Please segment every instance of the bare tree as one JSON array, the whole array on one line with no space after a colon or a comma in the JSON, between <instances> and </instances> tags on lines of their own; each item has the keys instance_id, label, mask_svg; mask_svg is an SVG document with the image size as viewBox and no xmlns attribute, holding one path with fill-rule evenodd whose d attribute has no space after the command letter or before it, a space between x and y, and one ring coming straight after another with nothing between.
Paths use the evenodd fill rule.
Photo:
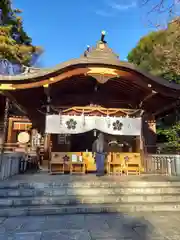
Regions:
<instances>
[{"instance_id":1,"label":"bare tree","mask_svg":"<svg viewBox=\"0 0 180 240\"><path fill-rule=\"evenodd\" d=\"M160 65L163 72L172 72L178 76L180 76L180 18L176 17L172 22L168 24L168 28L165 31L165 40L163 44L155 44L154 47L154 53L156 57L160 61L161 65Z\"/></svg>"},{"instance_id":2,"label":"bare tree","mask_svg":"<svg viewBox=\"0 0 180 240\"><path fill-rule=\"evenodd\" d=\"M149 13L153 12L162 13L166 12L170 14L176 14L176 8L177 10L179 3L180 5L180 0L140 0L142 5L143 6L148 5L150 6Z\"/></svg>"},{"instance_id":3,"label":"bare tree","mask_svg":"<svg viewBox=\"0 0 180 240\"><path fill-rule=\"evenodd\" d=\"M153 26L160 27L165 24L165 25L171 20L180 15L180 0L138 0L140 1L140 5L145 8L146 19L147 19L149 23Z\"/></svg>"}]
</instances>

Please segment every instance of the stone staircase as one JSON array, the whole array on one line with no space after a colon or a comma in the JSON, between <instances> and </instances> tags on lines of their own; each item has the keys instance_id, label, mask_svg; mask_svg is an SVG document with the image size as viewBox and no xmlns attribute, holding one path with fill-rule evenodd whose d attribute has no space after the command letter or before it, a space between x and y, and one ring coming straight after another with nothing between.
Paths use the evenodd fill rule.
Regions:
<instances>
[{"instance_id":1,"label":"stone staircase","mask_svg":"<svg viewBox=\"0 0 180 240\"><path fill-rule=\"evenodd\" d=\"M0 217L15 216L42 215L70 214L81 213L127 212L151 211L180 211L180 181L169 181L165 180L157 181L149 179L145 180L136 178L124 177L107 177L97 178L94 176L90 177L82 176L54 176L44 175L44 182L42 178L32 177L18 180L17 179L6 181L0 183Z\"/></svg>"}]
</instances>

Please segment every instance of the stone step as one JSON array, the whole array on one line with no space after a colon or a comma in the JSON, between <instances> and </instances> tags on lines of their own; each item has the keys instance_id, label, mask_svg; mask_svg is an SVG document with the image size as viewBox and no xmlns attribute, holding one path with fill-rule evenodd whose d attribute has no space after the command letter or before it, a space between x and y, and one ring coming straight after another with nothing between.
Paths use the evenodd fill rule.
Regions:
<instances>
[{"instance_id":1,"label":"stone step","mask_svg":"<svg viewBox=\"0 0 180 240\"><path fill-rule=\"evenodd\" d=\"M40 206L53 205L57 205L61 206L65 205L69 206L81 204L108 204L137 203L142 203L146 202L147 204L150 203L174 203L180 204L180 195L119 195L117 196L96 196L90 197L84 196L80 197L76 196L72 197L68 196L54 197L47 197L15 198L4 198L0 199L0 208L7 207L12 207L31 206Z\"/></svg>"},{"instance_id":2,"label":"stone step","mask_svg":"<svg viewBox=\"0 0 180 240\"><path fill-rule=\"evenodd\" d=\"M66 187L79 188L104 188L121 187L128 188L126 187L133 188L138 188L165 187L179 187L180 189L180 181L160 181L156 182L156 181L152 182L146 181L125 181L118 180L117 182L116 177L114 181L112 179L110 180L106 180L100 181L98 177L96 181L89 181L85 180L84 182L83 178L81 181L68 181L68 178L64 181L60 181L36 182L14 181L6 181L0 182L0 189L16 189L20 188L27 189L33 189L54 188Z\"/></svg>"},{"instance_id":3,"label":"stone step","mask_svg":"<svg viewBox=\"0 0 180 240\"><path fill-rule=\"evenodd\" d=\"M155 212L160 211L162 212L167 211L171 212L176 211L180 211L180 204L170 203L152 203L146 204L138 203L132 204L134 203L123 203L121 204L108 204L110 205L94 204L89 205L85 204L82 204L74 206L55 206L57 205L51 206L45 206L27 207L23 207L11 208L13 207L6 208L2 208L0 211L0 217L7 217L28 216L40 216L53 215L78 214L82 214L89 213L87 214L98 213L118 213L139 212Z\"/></svg>"},{"instance_id":4,"label":"stone step","mask_svg":"<svg viewBox=\"0 0 180 240\"><path fill-rule=\"evenodd\" d=\"M79 187L74 188L66 187L52 188L48 187L50 188L45 188L39 189L41 188L32 189L34 188L26 189L28 188L10 189L0 189L0 198L9 197L28 197L49 196L66 196L64 195L73 196L101 196L116 195L120 194L127 195L134 195L139 194L143 195L164 194L180 194L180 188L176 187L154 187L150 188L148 187L144 188L128 187L101 188L77 188Z\"/></svg>"}]
</instances>

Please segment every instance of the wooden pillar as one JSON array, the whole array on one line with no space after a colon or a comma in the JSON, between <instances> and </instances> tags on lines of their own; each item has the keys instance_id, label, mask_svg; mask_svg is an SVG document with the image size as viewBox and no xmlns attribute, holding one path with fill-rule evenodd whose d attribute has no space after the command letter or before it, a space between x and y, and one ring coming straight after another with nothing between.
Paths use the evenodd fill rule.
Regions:
<instances>
[{"instance_id":1,"label":"wooden pillar","mask_svg":"<svg viewBox=\"0 0 180 240\"><path fill-rule=\"evenodd\" d=\"M1 149L0 164L0 170L1 168L3 158L4 150L4 146L7 140L7 136L8 124L9 111L10 107L10 102L9 98L6 97L5 103L4 118L3 125L2 140Z\"/></svg>"},{"instance_id":2,"label":"wooden pillar","mask_svg":"<svg viewBox=\"0 0 180 240\"><path fill-rule=\"evenodd\" d=\"M6 97L5 107L4 116L3 132L3 141L2 145L3 144L7 141L7 137L8 123L9 112L10 106L10 102L9 98Z\"/></svg>"},{"instance_id":3,"label":"wooden pillar","mask_svg":"<svg viewBox=\"0 0 180 240\"><path fill-rule=\"evenodd\" d=\"M142 167L144 167L144 153L143 142L143 138L141 134L140 136L136 136L135 141L135 151L140 154L141 164Z\"/></svg>"},{"instance_id":4,"label":"wooden pillar","mask_svg":"<svg viewBox=\"0 0 180 240\"><path fill-rule=\"evenodd\" d=\"M143 126L143 130L144 146L145 150L144 148L145 153L156 153L156 138L157 140L156 131L156 122L155 118L151 115L147 115L144 117Z\"/></svg>"},{"instance_id":5,"label":"wooden pillar","mask_svg":"<svg viewBox=\"0 0 180 240\"><path fill-rule=\"evenodd\" d=\"M44 151L47 153L49 151L50 145L50 134L45 133L44 140Z\"/></svg>"},{"instance_id":6,"label":"wooden pillar","mask_svg":"<svg viewBox=\"0 0 180 240\"><path fill-rule=\"evenodd\" d=\"M135 151L139 153L140 151L140 136L136 136L135 141Z\"/></svg>"},{"instance_id":7,"label":"wooden pillar","mask_svg":"<svg viewBox=\"0 0 180 240\"><path fill-rule=\"evenodd\" d=\"M49 168L50 152L51 148L50 143L50 138L51 138L50 134L46 133L45 132L44 141L44 160L46 160L47 161L48 159L48 166ZM44 88L44 89L46 96L46 116L50 114L50 102L51 104L50 90L49 85L45 85Z\"/></svg>"},{"instance_id":8,"label":"wooden pillar","mask_svg":"<svg viewBox=\"0 0 180 240\"><path fill-rule=\"evenodd\" d=\"M8 118L8 128L7 139L7 143L12 143L12 139L13 125L13 119L12 118Z\"/></svg>"}]
</instances>

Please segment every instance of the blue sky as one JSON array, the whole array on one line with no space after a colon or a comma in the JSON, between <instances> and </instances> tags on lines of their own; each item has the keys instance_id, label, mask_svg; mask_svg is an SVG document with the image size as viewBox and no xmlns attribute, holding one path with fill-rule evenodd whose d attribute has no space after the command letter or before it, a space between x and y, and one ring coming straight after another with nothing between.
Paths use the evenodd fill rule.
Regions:
<instances>
[{"instance_id":1,"label":"blue sky","mask_svg":"<svg viewBox=\"0 0 180 240\"><path fill-rule=\"evenodd\" d=\"M104 30L108 33L106 38L111 48L120 55L120 60L125 60L128 53L136 44L141 37L152 30L145 19L146 15L146 9L139 6L135 0L75 0L29 0L13 0L13 6L19 8L24 11L22 15L25 29L32 38L34 44L42 46L44 49L44 53L41 59L41 65L44 67L50 67L67 60L79 57L86 48L86 45L94 46L96 42L100 37L101 31Z\"/></svg>"}]
</instances>

